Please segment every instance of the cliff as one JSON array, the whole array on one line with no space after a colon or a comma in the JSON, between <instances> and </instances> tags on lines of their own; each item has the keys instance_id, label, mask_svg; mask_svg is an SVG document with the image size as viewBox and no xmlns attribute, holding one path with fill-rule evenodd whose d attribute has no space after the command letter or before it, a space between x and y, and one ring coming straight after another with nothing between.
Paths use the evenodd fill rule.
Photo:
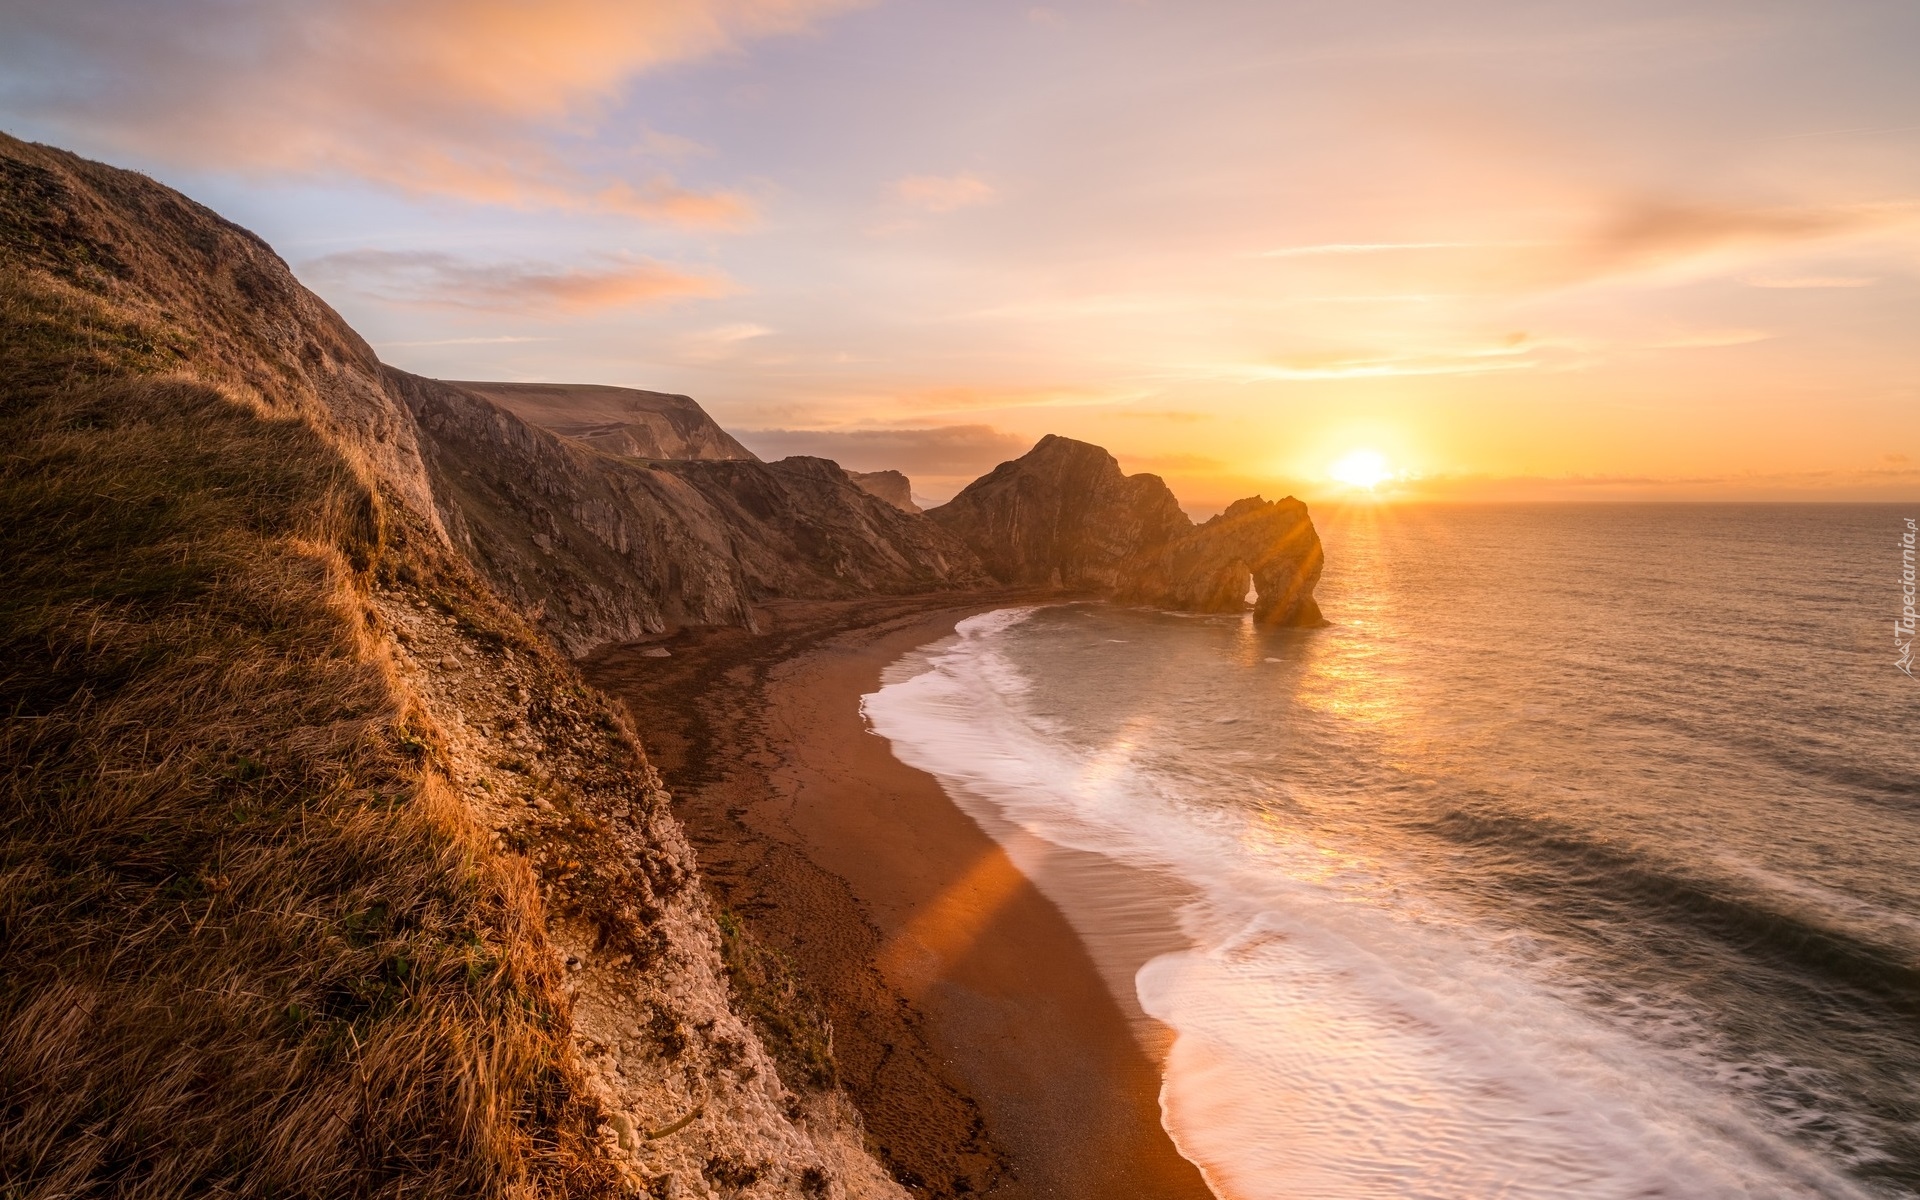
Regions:
<instances>
[{"instance_id":1,"label":"cliff","mask_svg":"<svg viewBox=\"0 0 1920 1200\"><path fill-rule=\"evenodd\" d=\"M702 491L740 529L754 534L739 541L740 564L760 594L825 599L991 585L992 581L965 543L918 514L910 514L854 485L836 463L820 458L793 456L770 464L674 463L666 468Z\"/></svg>"},{"instance_id":2,"label":"cliff","mask_svg":"<svg viewBox=\"0 0 1920 1200\"><path fill-rule=\"evenodd\" d=\"M742 620L753 590L783 563L804 586L849 587L859 571L886 582L887 553L832 540L908 518L842 481L851 514L821 519L819 544L796 560L737 559L731 539L806 518L755 514L730 478L711 501L693 482L569 442L472 393L394 373L256 237L144 177L0 137L0 483L1 523L0 724L0 1173L12 1195L905 1196L870 1156L809 1011L797 1001L773 1050L730 991L724 964L753 950L715 922L687 845L626 712L586 687L557 647L620 629L622 603L650 602L655 618ZM765 472L765 486L821 496L814 464L679 463Z\"/></svg>"},{"instance_id":3,"label":"cliff","mask_svg":"<svg viewBox=\"0 0 1920 1200\"><path fill-rule=\"evenodd\" d=\"M937 526L905 514L854 486L836 466L821 459L792 458L767 465L755 459L643 460L614 456L532 424L477 390L382 367L382 379L411 416L437 519L451 540L493 585L574 655L686 624L753 624L752 605L769 598L829 599L971 586L987 580L969 549Z\"/></svg>"},{"instance_id":4,"label":"cliff","mask_svg":"<svg viewBox=\"0 0 1920 1200\"><path fill-rule=\"evenodd\" d=\"M904 1197L864 1146L863 1124L836 1082L829 1027L738 922L717 922L632 714L582 684L570 656L684 624L747 625L767 598L843 598L1040 581L1180 608L1229 609L1251 574L1264 620L1309 619L1319 544L1298 502L1246 501L1196 530L1153 476L1125 477L1099 448L1052 437L926 517L824 459L754 460L686 398L609 388L436 382L390 368L258 238L148 178L0 136L0 504L0 662L0 770L0 1177L22 1198L106 1194ZM753 974L761 1006L748 1012L727 981L733 966Z\"/></svg>"},{"instance_id":5,"label":"cliff","mask_svg":"<svg viewBox=\"0 0 1920 1200\"><path fill-rule=\"evenodd\" d=\"M1023 458L1002 464L927 514L933 521L957 535L977 553L987 570L1003 583L1112 591L1120 585L1122 568L1145 547L1159 547L1192 525L1162 481L1154 475L1124 476L1112 456L1098 446L1048 434Z\"/></svg>"},{"instance_id":6,"label":"cliff","mask_svg":"<svg viewBox=\"0 0 1920 1200\"><path fill-rule=\"evenodd\" d=\"M535 425L612 455L645 459L756 461L755 456L716 423L691 397L610 386L454 381L454 386L483 397Z\"/></svg>"},{"instance_id":7,"label":"cliff","mask_svg":"<svg viewBox=\"0 0 1920 1200\"><path fill-rule=\"evenodd\" d=\"M1004 463L926 515L971 547L991 574L1004 583L1096 591L1124 601L1187 611L1228 612L1245 608L1250 583L1256 591L1255 618L1274 625L1314 625L1323 620L1312 594L1323 566L1323 551L1304 504L1292 498L1270 503L1257 497L1242 500L1197 528L1159 477L1149 474L1125 475L1108 452L1090 444L1048 434L1023 458Z\"/></svg>"},{"instance_id":8,"label":"cliff","mask_svg":"<svg viewBox=\"0 0 1920 1200\"><path fill-rule=\"evenodd\" d=\"M848 470L846 475L860 489L908 513L917 514L923 511L913 500L910 479L897 470L886 470L871 472L856 472Z\"/></svg>"}]
</instances>

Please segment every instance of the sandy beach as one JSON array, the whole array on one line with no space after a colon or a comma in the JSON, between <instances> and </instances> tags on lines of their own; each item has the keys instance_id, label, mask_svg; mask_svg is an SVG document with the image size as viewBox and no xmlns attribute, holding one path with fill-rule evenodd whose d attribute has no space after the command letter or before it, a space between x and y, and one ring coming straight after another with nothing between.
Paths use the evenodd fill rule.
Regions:
<instances>
[{"instance_id":1,"label":"sandy beach","mask_svg":"<svg viewBox=\"0 0 1920 1200\"><path fill-rule=\"evenodd\" d=\"M589 678L627 701L670 788L717 902L742 916L754 938L784 956L832 1022L835 1060L879 1153L918 1193L933 1196L1102 1198L1124 1196L1204 1199L1210 1195L1197 1170L1178 1155L1159 1122L1157 1066L1067 921L929 775L902 765L862 723L858 700L902 654L946 635L966 615L1018 601L1013 595L780 605L764 611L760 635L729 629L692 629L660 641L672 657L646 656L638 646L611 650L586 665Z\"/></svg>"}]
</instances>

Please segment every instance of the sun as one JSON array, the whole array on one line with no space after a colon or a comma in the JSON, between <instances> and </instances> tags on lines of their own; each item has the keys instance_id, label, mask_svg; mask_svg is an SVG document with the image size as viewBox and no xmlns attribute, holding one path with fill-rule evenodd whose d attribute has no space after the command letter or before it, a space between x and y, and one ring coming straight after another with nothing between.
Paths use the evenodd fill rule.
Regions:
<instances>
[{"instance_id":1,"label":"sun","mask_svg":"<svg viewBox=\"0 0 1920 1200\"><path fill-rule=\"evenodd\" d=\"M1335 480L1353 487L1372 490L1382 483L1392 478L1394 474L1383 455L1373 450L1361 449L1350 453L1327 468L1329 476Z\"/></svg>"}]
</instances>

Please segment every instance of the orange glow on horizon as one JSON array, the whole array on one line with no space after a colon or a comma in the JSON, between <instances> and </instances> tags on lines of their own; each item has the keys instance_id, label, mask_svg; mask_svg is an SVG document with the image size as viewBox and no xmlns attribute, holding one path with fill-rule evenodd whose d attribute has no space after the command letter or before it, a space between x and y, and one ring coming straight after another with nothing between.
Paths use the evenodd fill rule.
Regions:
<instances>
[{"instance_id":1,"label":"orange glow on horizon","mask_svg":"<svg viewBox=\"0 0 1920 1200\"><path fill-rule=\"evenodd\" d=\"M1837 24L1815 5L1737 16L1740 6L1686 5L1672 21L1590 4L1529 9L1523 37L1503 4L1294 6L1231 0L1200 18L1172 5L906 6L868 0L565 0L537 8L491 0L249 6L238 37L231 5L191 0L120 6L106 23L83 3L29 6L1 44L8 129L167 177L263 235L394 366L437 378L586 381L690 395L755 454L824 456L853 471L900 470L935 504L1051 433L1104 446L1130 471L1159 474L1196 517L1257 493L1316 501L1905 500L1920 497L1919 375L1920 129L1903 115L1920 103L1903 6L1870 7ZM1020 119L983 138L977 103L983 86ZM1386 461L1337 466L1365 446Z\"/></svg>"}]
</instances>

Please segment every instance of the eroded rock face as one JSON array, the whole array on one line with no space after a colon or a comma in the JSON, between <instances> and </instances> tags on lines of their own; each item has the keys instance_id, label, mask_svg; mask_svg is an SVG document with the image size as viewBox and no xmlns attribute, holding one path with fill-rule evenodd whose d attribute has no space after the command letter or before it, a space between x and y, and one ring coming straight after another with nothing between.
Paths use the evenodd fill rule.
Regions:
<instances>
[{"instance_id":1,"label":"eroded rock face","mask_svg":"<svg viewBox=\"0 0 1920 1200\"><path fill-rule=\"evenodd\" d=\"M404 401L418 428L439 519L453 541L499 590L536 617L548 633L573 655L685 624L753 626L752 605L770 598L830 599L939 590L990 583L971 551L950 533L858 489L835 464L822 459L792 458L769 464L754 459L642 460L611 455L534 425L471 388L384 368L390 390Z\"/></svg>"},{"instance_id":2,"label":"eroded rock face","mask_svg":"<svg viewBox=\"0 0 1920 1200\"><path fill-rule=\"evenodd\" d=\"M967 542L993 576L1011 585L1049 585L1073 589L1116 590L1128 576L1127 565L1143 551L1160 548L1193 527L1162 479L1148 474L1125 476L1112 456L1098 446L1048 434L1024 457L1001 465L926 515Z\"/></svg>"},{"instance_id":3,"label":"eroded rock face","mask_svg":"<svg viewBox=\"0 0 1920 1200\"><path fill-rule=\"evenodd\" d=\"M1196 528L1158 475L1125 475L1111 455L1097 446L1049 434L1021 459L1005 463L926 515L969 545L995 577L1007 584L1043 585L1103 592L1126 601L1188 611L1221 612L1244 609L1250 579L1259 594L1253 610L1262 623L1312 626L1323 619L1311 594L1322 570L1323 552L1304 504L1291 498L1272 503L1256 497L1243 500Z\"/></svg>"},{"instance_id":4,"label":"eroded rock face","mask_svg":"<svg viewBox=\"0 0 1920 1200\"><path fill-rule=\"evenodd\" d=\"M485 397L531 423L613 455L646 459L758 461L757 457L718 425L691 397L603 385L450 381L462 389Z\"/></svg>"},{"instance_id":5,"label":"eroded rock face","mask_svg":"<svg viewBox=\"0 0 1920 1200\"><path fill-rule=\"evenodd\" d=\"M909 477L894 469L871 472L857 472L849 470L846 475L860 489L908 513L918 514L924 511L913 501Z\"/></svg>"},{"instance_id":6,"label":"eroded rock face","mask_svg":"<svg viewBox=\"0 0 1920 1200\"><path fill-rule=\"evenodd\" d=\"M374 595L386 627L395 632L392 660L398 677L436 725L449 776L497 847L526 848L545 887L560 900L546 925L570 998L572 1036L581 1052L585 1090L605 1116L598 1147L636 1195L709 1196L714 1165L759 1168L755 1198L910 1200L862 1148L862 1121L844 1095L781 1066L735 1005L709 900L697 885L698 865L655 770L619 723L594 719L591 700L571 690L571 667L548 654L502 653L402 585ZM664 952L645 958L607 940L601 926L609 900L617 911L644 913ZM592 874L575 878L557 864L592 854ZM573 840L584 829L596 832L587 846ZM541 781L537 800L527 788L531 778Z\"/></svg>"},{"instance_id":7,"label":"eroded rock face","mask_svg":"<svg viewBox=\"0 0 1920 1200\"><path fill-rule=\"evenodd\" d=\"M1261 623L1281 625L1318 625L1324 621L1312 593L1322 572L1324 553L1305 505L1292 497L1271 503L1257 496L1236 502L1228 510L1171 542L1116 593L1120 599L1187 611L1230 612L1245 609L1249 577L1258 593L1253 612Z\"/></svg>"},{"instance_id":8,"label":"eroded rock face","mask_svg":"<svg viewBox=\"0 0 1920 1200\"><path fill-rule=\"evenodd\" d=\"M504 594L574 655L612 641L634 640L679 624L751 624L751 589L736 562L725 521L697 491L669 472L597 452L556 436L468 389L385 368L389 390L405 404L416 424L440 522L457 548Z\"/></svg>"},{"instance_id":9,"label":"eroded rock face","mask_svg":"<svg viewBox=\"0 0 1920 1200\"><path fill-rule=\"evenodd\" d=\"M966 543L918 514L909 514L853 485L839 465L822 458L794 456L771 463L691 462L662 465L695 488L728 520L741 567L758 596L829 599L991 585L992 581Z\"/></svg>"}]
</instances>

